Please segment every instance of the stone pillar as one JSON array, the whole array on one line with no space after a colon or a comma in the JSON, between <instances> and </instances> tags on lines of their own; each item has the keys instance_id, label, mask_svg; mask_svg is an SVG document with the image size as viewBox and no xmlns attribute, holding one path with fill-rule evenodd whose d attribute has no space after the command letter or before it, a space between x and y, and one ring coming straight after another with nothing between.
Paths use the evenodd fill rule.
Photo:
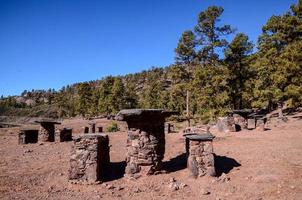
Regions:
<instances>
[{"instance_id":1,"label":"stone pillar","mask_svg":"<svg viewBox=\"0 0 302 200\"><path fill-rule=\"evenodd\" d=\"M168 112L163 110L157 109L132 109L128 110L123 110L118 113L116 118L127 122L128 126L127 152L126 159L127 165L125 170L126 174L132 176L137 173L140 175L148 175L152 174L156 171L160 170L162 165L162 161L164 157L165 149L165 139L164 126L165 118L176 113L174 112Z\"/></svg>"},{"instance_id":2,"label":"stone pillar","mask_svg":"<svg viewBox=\"0 0 302 200\"><path fill-rule=\"evenodd\" d=\"M83 134L78 137L74 139L74 143L73 143L70 161L69 180L78 182L95 183L102 181L104 174L108 168L110 163L109 150L109 139L108 135L104 134Z\"/></svg>"},{"instance_id":3,"label":"stone pillar","mask_svg":"<svg viewBox=\"0 0 302 200\"><path fill-rule=\"evenodd\" d=\"M55 140L55 124L60 124L60 123L50 119L45 119L41 120L35 121L36 123L40 123L39 140L39 141L44 142L54 142Z\"/></svg>"},{"instance_id":4,"label":"stone pillar","mask_svg":"<svg viewBox=\"0 0 302 200\"><path fill-rule=\"evenodd\" d=\"M82 126L83 132L84 134L89 133L89 127L85 127L87 126L83 127Z\"/></svg>"},{"instance_id":5,"label":"stone pillar","mask_svg":"<svg viewBox=\"0 0 302 200\"><path fill-rule=\"evenodd\" d=\"M169 123L165 123L165 133L168 133L166 134L171 133L171 124Z\"/></svg>"},{"instance_id":6,"label":"stone pillar","mask_svg":"<svg viewBox=\"0 0 302 200\"><path fill-rule=\"evenodd\" d=\"M241 129L247 129L247 120L245 118L238 114L233 114L235 124L239 125Z\"/></svg>"},{"instance_id":7,"label":"stone pillar","mask_svg":"<svg viewBox=\"0 0 302 200\"><path fill-rule=\"evenodd\" d=\"M95 133L95 123L89 123L89 133Z\"/></svg>"},{"instance_id":8,"label":"stone pillar","mask_svg":"<svg viewBox=\"0 0 302 200\"><path fill-rule=\"evenodd\" d=\"M234 117L228 116L226 117L220 117L218 118L217 127L220 132L236 132L236 129Z\"/></svg>"},{"instance_id":9,"label":"stone pillar","mask_svg":"<svg viewBox=\"0 0 302 200\"><path fill-rule=\"evenodd\" d=\"M256 122L254 118L250 119L247 120L248 124L247 129L255 129L256 127Z\"/></svg>"},{"instance_id":10,"label":"stone pillar","mask_svg":"<svg viewBox=\"0 0 302 200\"><path fill-rule=\"evenodd\" d=\"M71 141L72 139L72 129L70 128L64 128L60 130L60 142L62 142Z\"/></svg>"},{"instance_id":11,"label":"stone pillar","mask_svg":"<svg viewBox=\"0 0 302 200\"><path fill-rule=\"evenodd\" d=\"M265 131L265 126L267 119L265 118L259 118L261 119L257 119L256 124L256 126L257 130L264 131Z\"/></svg>"},{"instance_id":12,"label":"stone pillar","mask_svg":"<svg viewBox=\"0 0 302 200\"><path fill-rule=\"evenodd\" d=\"M186 133L182 135L185 137L185 147L187 159L189 156L190 142L189 138L187 136L193 135L197 135L197 133Z\"/></svg>"},{"instance_id":13,"label":"stone pillar","mask_svg":"<svg viewBox=\"0 0 302 200\"><path fill-rule=\"evenodd\" d=\"M40 133L39 136L40 136L39 140L42 142L54 142L55 140L55 128L54 124L50 123L41 123L40 129Z\"/></svg>"},{"instance_id":14,"label":"stone pillar","mask_svg":"<svg viewBox=\"0 0 302 200\"><path fill-rule=\"evenodd\" d=\"M189 170L191 175L196 178L199 177L206 176L204 175L214 176L216 175L214 162L213 145L212 143L214 136L210 134L202 134L198 135L190 135L186 136L189 140L189 154L187 162L187 166Z\"/></svg>"}]
</instances>

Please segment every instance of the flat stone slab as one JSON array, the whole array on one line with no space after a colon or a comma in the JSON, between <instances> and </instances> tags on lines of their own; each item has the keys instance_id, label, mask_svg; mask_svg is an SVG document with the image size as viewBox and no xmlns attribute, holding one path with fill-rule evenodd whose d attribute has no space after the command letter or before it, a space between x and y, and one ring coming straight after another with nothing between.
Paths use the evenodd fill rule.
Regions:
<instances>
[{"instance_id":1,"label":"flat stone slab","mask_svg":"<svg viewBox=\"0 0 302 200\"><path fill-rule=\"evenodd\" d=\"M79 135L73 138L76 138L74 139L83 138L95 138L104 137L108 137L108 135L104 133L83 133Z\"/></svg>"},{"instance_id":2,"label":"flat stone slab","mask_svg":"<svg viewBox=\"0 0 302 200\"><path fill-rule=\"evenodd\" d=\"M199 133L186 133L182 135L184 136L182 137L186 137L192 135L197 135Z\"/></svg>"},{"instance_id":3,"label":"flat stone slab","mask_svg":"<svg viewBox=\"0 0 302 200\"><path fill-rule=\"evenodd\" d=\"M210 134L192 134L194 135L190 135L184 136L190 140L199 141L210 141L214 139L215 137L214 135Z\"/></svg>"},{"instance_id":4,"label":"flat stone slab","mask_svg":"<svg viewBox=\"0 0 302 200\"><path fill-rule=\"evenodd\" d=\"M116 115L115 119L121 121L126 121L130 119L140 118L151 117L168 117L175 114L178 114L178 112L172 111L168 111L161 109L124 109L126 110L122 110Z\"/></svg>"},{"instance_id":5,"label":"flat stone slab","mask_svg":"<svg viewBox=\"0 0 302 200\"><path fill-rule=\"evenodd\" d=\"M35 123L40 123L55 124L61 124L61 123L55 120L51 119L39 119L41 120L36 120Z\"/></svg>"},{"instance_id":6,"label":"flat stone slab","mask_svg":"<svg viewBox=\"0 0 302 200\"><path fill-rule=\"evenodd\" d=\"M32 127L20 127L20 129L18 130L25 131L38 131L39 129L40 128Z\"/></svg>"}]
</instances>

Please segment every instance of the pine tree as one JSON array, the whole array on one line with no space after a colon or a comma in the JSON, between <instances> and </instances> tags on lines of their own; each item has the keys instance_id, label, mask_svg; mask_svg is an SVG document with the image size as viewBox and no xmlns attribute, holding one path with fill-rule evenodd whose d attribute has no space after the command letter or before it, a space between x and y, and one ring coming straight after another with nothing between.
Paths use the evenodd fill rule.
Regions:
<instances>
[{"instance_id":1,"label":"pine tree","mask_svg":"<svg viewBox=\"0 0 302 200\"><path fill-rule=\"evenodd\" d=\"M227 41L224 37L234 32L230 25L223 25L219 26L218 23L222 14L224 10L222 7L210 6L204 11L199 14L197 26L196 24L195 28L195 32L197 36L197 42L199 51L198 52L198 57L202 63L216 65L219 58L217 51L227 45Z\"/></svg>"},{"instance_id":2,"label":"pine tree","mask_svg":"<svg viewBox=\"0 0 302 200\"><path fill-rule=\"evenodd\" d=\"M272 16L263 28L262 34L259 38L258 46L259 50L257 54L257 58L254 67L257 72L256 82L255 80L253 107L261 107L265 106L272 110L278 101L287 101L290 106L294 106L301 105L301 101L298 94L301 89L301 84L299 80L301 79L301 60L299 54L301 55L302 27L302 20L301 16L302 8L302 1L300 0L297 5L293 5L290 11L280 16Z\"/></svg>"},{"instance_id":3,"label":"pine tree","mask_svg":"<svg viewBox=\"0 0 302 200\"><path fill-rule=\"evenodd\" d=\"M242 33L238 33L233 40L224 51L225 58L224 62L229 70L228 84L230 91L229 95L231 99L233 109L241 109L244 107L248 107L249 105L248 99L242 99L245 95L247 81L251 78L252 74L250 67L250 54L252 53L253 47L252 42L249 42L248 36Z\"/></svg>"},{"instance_id":4,"label":"pine tree","mask_svg":"<svg viewBox=\"0 0 302 200\"><path fill-rule=\"evenodd\" d=\"M175 50L176 56L176 62L180 64L189 64L193 63L193 62L196 57L195 46L196 48L196 39L194 33L190 30L186 30L188 31L184 31L180 39L179 40L177 47Z\"/></svg>"}]
</instances>

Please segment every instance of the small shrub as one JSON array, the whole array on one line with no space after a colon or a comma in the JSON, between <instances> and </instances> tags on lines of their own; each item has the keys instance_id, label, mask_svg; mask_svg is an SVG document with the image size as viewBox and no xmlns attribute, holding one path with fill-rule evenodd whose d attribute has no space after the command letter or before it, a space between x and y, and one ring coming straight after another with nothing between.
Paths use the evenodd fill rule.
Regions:
<instances>
[{"instance_id":1,"label":"small shrub","mask_svg":"<svg viewBox=\"0 0 302 200\"><path fill-rule=\"evenodd\" d=\"M106 132L114 132L118 131L118 126L116 122L112 122L107 128L106 126Z\"/></svg>"}]
</instances>

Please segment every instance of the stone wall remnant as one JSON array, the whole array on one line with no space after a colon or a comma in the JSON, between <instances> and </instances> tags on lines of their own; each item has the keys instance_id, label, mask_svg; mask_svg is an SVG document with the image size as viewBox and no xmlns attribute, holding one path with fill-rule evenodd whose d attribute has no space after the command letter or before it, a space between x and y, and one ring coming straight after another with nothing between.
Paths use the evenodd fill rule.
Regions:
<instances>
[{"instance_id":1,"label":"stone wall remnant","mask_svg":"<svg viewBox=\"0 0 302 200\"><path fill-rule=\"evenodd\" d=\"M83 128L82 126L83 132L84 134L89 133L89 127L84 126Z\"/></svg>"},{"instance_id":2,"label":"stone wall remnant","mask_svg":"<svg viewBox=\"0 0 302 200\"><path fill-rule=\"evenodd\" d=\"M38 136L39 130L30 128L23 128L21 127L18 134L18 144L24 144L33 143L37 143L38 141Z\"/></svg>"},{"instance_id":3,"label":"stone wall remnant","mask_svg":"<svg viewBox=\"0 0 302 200\"><path fill-rule=\"evenodd\" d=\"M103 131L103 127L101 126L99 126L97 127L98 133L102 133Z\"/></svg>"},{"instance_id":4,"label":"stone wall remnant","mask_svg":"<svg viewBox=\"0 0 302 200\"><path fill-rule=\"evenodd\" d=\"M90 122L89 125L89 133L95 133L95 128L96 124L94 122Z\"/></svg>"},{"instance_id":5,"label":"stone wall remnant","mask_svg":"<svg viewBox=\"0 0 302 200\"><path fill-rule=\"evenodd\" d=\"M216 176L214 161L213 145L212 142L214 138L215 137L211 134L195 134L191 135L187 135L185 136L189 141L189 147L187 147L187 153L188 157L187 162L187 166L191 175L196 178L201 177L207 175L212 176Z\"/></svg>"},{"instance_id":6,"label":"stone wall remnant","mask_svg":"<svg viewBox=\"0 0 302 200\"><path fill-rule=\"evenodd\" d=\"M236 132L236 127L234 117L230 116L226 116L228 117L219 117L218 120L217 125L218 131L223 132Z\"/></svg>"},{"instance_id":7,"label":"stone wall remnant","mask_svg":"<svg viewBox=\"0 0 302 200\"><path fill-rule=\"evenodd\" d=\"M125 173L130 176L139 175L148 175L152 174L156 171L160 170L162 165L162 161L164 157L165 149L165 135L164 126L165 118L177 113L158 109L130 109L128 110L122 110L117 114L116 119L122 121L126 121L128 126L127 152L126 159L127 166L126 167Z\"/></svg>"},{"instance_id":8,"label":"stone wall remnant","mask_svg":"<svg viewBox=\"0 0 302 200\"><path fill-rule=\"evenodd\" d=\"M97 183L102 181L110 163L109 150L109 139L108 135L104 134L82 134L74 139L71 154L70 162L69 177L68 175L69 180L73 182L75 181L81 183Z\"/></svg>"},{"instance_id":9,"label":"stone wall remnant","mask_svg":"<svg viewBox=\"0 0 302 200\"><path fill-rule=\"evenodd\" d=\"M44 142L54 142L55 140L55 124L62 124L58 122L50 119L43 119L41 120L35 121L36 123L40 123L39 140L39 141Z\"/></svg>"},{"instance_id":10,"label":"stone wall remnant","mask_svg":"<svg viewBox=\"0 0 302 200\"><path fill-rule=\"evenodd\" d=\"M72 128L62 128L64 129L60 129L59 138L60 136L60 142L63 142L72 141Z\"/></svg>"}]
</instances>

